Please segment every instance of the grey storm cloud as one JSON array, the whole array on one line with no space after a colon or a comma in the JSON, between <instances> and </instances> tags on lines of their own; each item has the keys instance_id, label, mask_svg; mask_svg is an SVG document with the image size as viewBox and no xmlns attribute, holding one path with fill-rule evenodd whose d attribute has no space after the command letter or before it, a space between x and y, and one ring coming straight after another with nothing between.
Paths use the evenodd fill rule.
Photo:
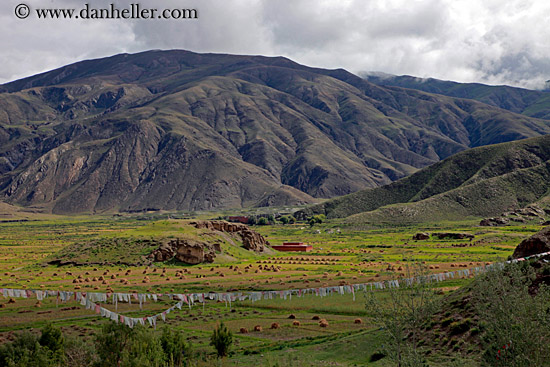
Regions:
<instances>
[{"instance_id":1,"label":"grey storm cloud","mask_svg":"<svg viewBox=\"0 0 550 367\"><path fill-rule=\"evenodd\" d=\"M476 81L491 84L506 84L533 88L542 87L550 77L550 31L547 26L550 12L550 3L544 0L529 1L420 0L416 1L384 0L24 0L32 8L82 8L86 2L95 7L107 6L112 3L121 8L133 3L152 8L198 8L199 20L40 20L32 16L21 21L15 17L13 8L23 0L2 0L0 7L0 41L3 51L0 55L0 82L5 82L85 59L101 57L124 52L137 52L150 49L186 49L198 52L275 55L283 55L306 65L330 68L344 68L356 73L373 70L394 74L405 74L466 82Z\"/></svg>"}]
</instances>

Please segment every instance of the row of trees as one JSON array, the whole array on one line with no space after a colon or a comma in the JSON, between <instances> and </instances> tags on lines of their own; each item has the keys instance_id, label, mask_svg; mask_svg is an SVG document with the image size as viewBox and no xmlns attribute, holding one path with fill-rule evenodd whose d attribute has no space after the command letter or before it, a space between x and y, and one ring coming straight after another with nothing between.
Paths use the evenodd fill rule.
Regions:
<instances>
[{"instance_id":1,"label":"row of trees","mask_svg":"<svg viewBox=\"0 0 550 367\"><path fill-rule=\"evenodd\" d=\"M109 322L98 332L94 336L92 342L86 342L86 339L64 336L60 329L50 325L44 326L39 337L27 331L18 334L14 341L0 346L0 366L15 367L107 367L120 366L143 367L173 367L192 366L199 356L193 352L190 344L186 342L183 334L165 327L161 333L156 333L147 328L139 327L132 329L122 324L117 324ZM212 344L215 348L218 355L226 356L232 341L232 334L222 325L212 334Z\"/></svg>"},{"instance_id":2,"label":"row of trees","mask_svg":"<svg viewBox=\"0 0 550 367\"><path fill-rule=\"evenodd\" d=\"M264 217L265 216L257 217L251 216L248 220L248 224L253 225L262 225L275 224L278 222L284 225L297 223L297 219L291 215L287 215L281 216L278 218L276 218L272 215L268 215L270 216ZM326 219L325 215L321 214L320 215L316 215L309 218L305 221L311 226L313 226L318 223L323 223Z\"/></svg>"}]
</instances>

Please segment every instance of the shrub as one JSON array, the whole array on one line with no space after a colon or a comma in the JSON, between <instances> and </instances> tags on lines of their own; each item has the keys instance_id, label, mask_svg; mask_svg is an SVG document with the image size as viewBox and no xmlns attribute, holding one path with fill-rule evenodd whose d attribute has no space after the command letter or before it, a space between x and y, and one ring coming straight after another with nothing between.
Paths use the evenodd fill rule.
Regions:
<instances>
[{"instance_id":1,"label":"shrub","mask_svg":"<svg viewBox=\"0 0 550 367\"><path fill-rule=\"evenodd\" d=\"M450 333L451 335L455 335L462 334L469 330L471 326L471 322L470 319L465 319L463 320L454 322L450 324Z\"/></svg>"},{"instance_id":2,"label":"shrub","mask_svg":"<svg viewBox=\"0 0 550 367\"><path fill-rule=\"evenodd\" d=\"M41 336L38 341L41 346L49 349L52 359L56 361L60 361L63 359L64 349L64 338L60 329L52 326L51 324L47 324L41 331L42 332Z\"/></svg>"},{"instance_id":3,"label":"shrub","mask_svg":"<svg viewBox=\"0 0 550 367\"><path fill-rule=\"evenodd\" d=\"M450 325L450 324L454 322L454 318L453 317L449 317L449 318L444 319L441 321L441 325L442 327L446 327Z\"/></svg>"},{"instance_id":4,"label":"shrub","mask_svg":"<svg viewBox=\"0 0 550 367\"><path fill-rule=\"evenodd\" d=\"M233 341L233 335L222 322L212 333L210 345L214 346L219 357L224 357L228 355L230 347Z\"/></svg>"},{"instance_id":5,"label":"shrub","mask_svg":"<svg viewBox=\"0 0 550 367\"><path fill-rule=\"evenodd\" d=\"M369 357L369 362L375 362L382 359L387 356L382 352L378 351L374 353Z\"/></svg>"},{"instance_id":6,"label":"shrub","mask_svg":"<svg viewBox=\"0 0 550 367\"><path fill-rule=\"evenodd\" d=\"M169 327L164 327L160 338L160 342L166 358L172 365L177 366L183 366L186 359L190 356L191 352L191 346L188 344L186 342L183 334L176 331L172 331Z\"/></svg>"},{"instance_id":7,"label":"shrub","mask_svg":"<svg viewBox=\"0 0 550 367\"><path fill-rule=\"evenodd\" d=\"M16 338L12 343L8 343L0 347L0 366L21 367L33 366L34 367L48 367L57 365L50 357L49 350L38 343L38 338L29 332L25 331Z\"/></svg>"}]
</instances>

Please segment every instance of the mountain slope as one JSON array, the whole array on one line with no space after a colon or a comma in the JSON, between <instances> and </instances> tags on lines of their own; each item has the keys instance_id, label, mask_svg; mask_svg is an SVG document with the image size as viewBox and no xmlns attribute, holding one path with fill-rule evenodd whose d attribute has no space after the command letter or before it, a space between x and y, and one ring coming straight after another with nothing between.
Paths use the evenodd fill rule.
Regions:
<instances>
[{"instance_id":1,"label":"mountain slope","mask_svg":"<svg viewBox=\"0 0 550 367\"><path fill-rule=\"evenodd\" d=\"M440 80L432 78L419 78L408 75L398 76L383 74L363 74L364 78L370 82L383 86L391 86L407 88L454 97L473 99L486 104L529 116L544 119L550 119L550 95L549 91L543 91L531 90L507 86L493 86L476 83L462 83Z\"/></svg>"},{"instance_id":2,"label":"mountain slope","mask_svg":"<svg viewBox=\"0 0 550 367\"><path fill-rule=\"evenodd\" d=\"M550 136L535 138L472 149L455 155L394 183L379 188L369 189L331 200L303 211L303 215L323 213L329 217L350 217L349 221L356 222L374 221L391 219L398 222L415 221L425 221L437 219L457 219L469 216L493 216L513 208L520 208L535 202L546 201L550 184Z\"/></svg>"},{"instance_id":3,"label":"mountain slope","mask_svg":"<svg viewBox=\"0 0 550 367\"><path fill-rule=\"evenodd\" d=\"M7 203L40 208L57 213L158 209L194 210L261 205L285 205L311 203L316 198L328 198L390 183L449 156L472 147L548 134L550 130L548 121L527 117L471 100L453 98L406 89L377 86L343 70L329 70L310 68L280 57L198 54L185 51L151 51L133 55L124 54L97 60L89 60L0 86L0 194Z\"/></svg>"}]
</instances>

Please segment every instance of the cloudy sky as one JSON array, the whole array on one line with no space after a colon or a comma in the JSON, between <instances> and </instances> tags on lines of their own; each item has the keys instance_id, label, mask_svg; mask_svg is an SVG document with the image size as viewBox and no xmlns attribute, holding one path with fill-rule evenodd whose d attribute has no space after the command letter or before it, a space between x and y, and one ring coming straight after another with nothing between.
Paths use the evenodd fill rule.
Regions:
<instances>
[{"instance_id":1,"label":"cloudy sky","mask_svg":"<svg viewBox=\"0 0 550 367\"><path fill-rule=\"evenodd\" d=\"M31 75L84 59L95 58L126 52L135 52L152 49L185 49L194 51L245 54L282 55L307 65L330 68L344 68L352 72L377 71L468 82L478 82L540 88L550 76L550 2L545 0L486 0L482 1L472 0L270 0L0 0L0 83ZM97 8L113 3L120 8L139 2L142 7L163 8L196 8L199 12L199 20L39 20L33 13L26 19L18 19L14 14L15 6L23 2L31 8L82 8L86 2Z\"/></svg>"}]
</instances>

